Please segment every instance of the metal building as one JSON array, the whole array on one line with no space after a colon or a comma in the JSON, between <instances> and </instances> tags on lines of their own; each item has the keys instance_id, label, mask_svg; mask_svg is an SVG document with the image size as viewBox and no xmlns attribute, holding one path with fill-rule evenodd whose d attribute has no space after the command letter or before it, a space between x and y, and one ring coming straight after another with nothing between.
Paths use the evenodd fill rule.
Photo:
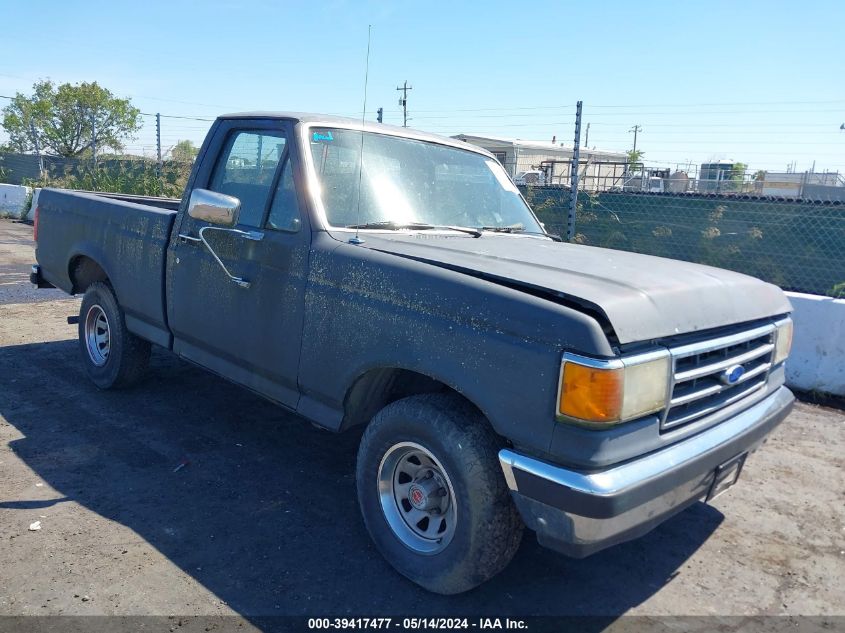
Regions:
<instances>
[{"instance_id":1,"label":"metal building","mask_svg":"<svg viewBox=\"0 0 845 633\"><path fill-rule=\"evenodd\" d=\"M562 143L524 140L520 139L485 135L459 134L452 137L483 148L493 153L513 179L521 174L538 170L548 174L548 181L544 184L568 184L569 176L569 165L572 159L573 148ZM582 186L591 189L606 189L613 185L599 186L599 181L607 180L610 184L613 172L623 173L627 155L623 152L615 152L581 147L580 158Z\"/></svg>"}]
</instances>

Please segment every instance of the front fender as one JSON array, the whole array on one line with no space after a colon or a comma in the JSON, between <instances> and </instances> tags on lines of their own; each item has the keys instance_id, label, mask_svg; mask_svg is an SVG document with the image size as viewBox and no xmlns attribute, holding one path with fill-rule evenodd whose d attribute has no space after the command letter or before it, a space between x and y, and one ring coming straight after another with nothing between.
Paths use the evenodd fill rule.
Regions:
<instances>
[{"instance_id":1,"label":"front fender","mask_svg":"<svg viewBox=\"0 0 845 633\"><path fill-rule=\"evenodd\" d=\"M465 396L486 415L496 432L519 444L546 451L552 438L561 349L572 348L595 353L612 353L599 325L589 317L564 306L498 284L396 256L345 245L330 252L313 252L305 305L305 320L300 368L300 387L304 396L300 412L332 428L340 428L345 396L358 377L374 367L396 367L431 377Z\"/></svg>"}]
</instances>

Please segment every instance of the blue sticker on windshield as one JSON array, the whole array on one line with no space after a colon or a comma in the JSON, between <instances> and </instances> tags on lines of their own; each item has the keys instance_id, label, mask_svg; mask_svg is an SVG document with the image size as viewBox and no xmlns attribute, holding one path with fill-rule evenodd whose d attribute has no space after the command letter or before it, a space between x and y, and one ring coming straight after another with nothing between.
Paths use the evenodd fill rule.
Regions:
<instances>
[{"instance_id":1,"label":"blue sticker on windshield","mask_svg":"<svg viewBox=\"0 0 845 633\"><path fill-rule=\"evenodd\" d=\"M324 141L333 141L333 137L330 130L324 133L318 132L313 132L312 140L315 142Z\"/></svg>"}]
</instances>

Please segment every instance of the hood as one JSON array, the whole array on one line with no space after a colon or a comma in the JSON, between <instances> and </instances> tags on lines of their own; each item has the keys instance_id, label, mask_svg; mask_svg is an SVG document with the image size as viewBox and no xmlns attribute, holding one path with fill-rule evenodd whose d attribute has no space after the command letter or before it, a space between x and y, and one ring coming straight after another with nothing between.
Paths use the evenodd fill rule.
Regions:
<instances>
[{"instance_id":1,"label":"hood","mask_svg":"<svg viewBox=\"0 0 845 633\"><path fill-rule=\"evenodd\" d=\"M591 311L606 319L621 344L655 339L780 315L792 310L783 292L777 287L746 275L708 266L622 251L556 242L524 236L485 234L481 238L417 233L400 235L366 234L364 247L413 259L537 293L554 295Z\"/></svg>"}]
</instances>

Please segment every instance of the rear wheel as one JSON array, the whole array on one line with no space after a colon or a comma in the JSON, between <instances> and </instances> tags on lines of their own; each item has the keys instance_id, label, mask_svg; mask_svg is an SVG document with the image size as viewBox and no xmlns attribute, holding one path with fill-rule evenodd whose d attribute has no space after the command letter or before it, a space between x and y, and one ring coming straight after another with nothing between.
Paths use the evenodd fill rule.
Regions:
<instances>
[{"instance_id":1,"label":"rear wheel","mask_svg":"<svg viewBox=\"0 0 845 633\"><path fill-rule=\"evenodd\" d=\"M521 541L523 525L510 497L498 460L499 443L486 421L475 409L458 397L441 394L426 394L402 399L387 406L375 416L363 436L358 454L357 481L359 501L366 526L378 549L399 572L418 584L436 593L453 594L469 590L497 574L510 562Z\"/></svg>"},{"instance_id":2,"label":"rear wheel","mask_svg":"<svg viewBox=\"0 0 845 633\"><path fill-rule=\"evenodd\" d=\"M123 312L118 303L110 286L104 282L93 282L86 291L80 309L78 334L81 354L86 372L97 387L104 389L126 387L138 381L143 375L148 365L151 351L150 343L134 335L127 330Z\"/></svg>"}]
</instances>

